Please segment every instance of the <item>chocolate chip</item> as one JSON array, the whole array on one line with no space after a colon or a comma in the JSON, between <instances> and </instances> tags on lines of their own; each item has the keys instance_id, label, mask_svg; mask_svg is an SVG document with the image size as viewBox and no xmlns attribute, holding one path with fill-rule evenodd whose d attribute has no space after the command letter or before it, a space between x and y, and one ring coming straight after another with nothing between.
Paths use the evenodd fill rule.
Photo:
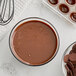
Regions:
<instances>
[{"instance_id":1,"label":"chocolate chip","mask_svg":"<svg viewBox=\"0 0 76 76\"><path fill-rule=\"evenodd\" d=\"M72 54L73 53L72 49L69 54Z\"/></svg>"},{"instance_id":2,"label":"chocolate chip","mask_svg":"<svg viewBox=\"0 0 76 76\"><path fill-rule=\"evenodd\" d=\"M74 47L73 45L72 50L76 50L76 44L74 44Z\"/></svg>"},{"instance_id":3,"label":"chocolate chip","mask_svg":"<svg viewBox=\"0 0 76 76\"><path fill-rule=\"evenodd\" d=\"M70 70L68 66L66 64L65 67L68 73L70 72Z\"/></svg>"},{"instance_id":4,"label":"chocolate chip","mask_svg":"<svg viewBox=\"0 0 76 76\"><path fill-rule=\"evenodd\" d=\"M66 63L65 67L67 71L67 76L76 76L76 43L72 48L72 49L69 54L67 54L64 58L64 62Z\"/></svg>"},{"instance_id":5,"label":"chocolate chip","mask_svg":"<svg viewBox=\"0 0 76 76\"><path fill-rule=\"evenodd\" d=\"M69 54L76 53L76 50L72 49Z\"/></svg>"},{"instance_id":6,"label":"chocolate chip","mask_svg":"<svg viewBox=\"0 0 76 76\"><path fill-rule=\"evenodd\" d=\"M64 58L64 62L67 63L69 60L69 55L66 55Z\"/></svg>"},{"instance_id":7,"label":"chocolate chip","mask_svg":"<svg viewBox=\"0 0 76 76\"><path fill-rule=\"evenodd\" d=\"M76 68L76 64L72 64L74 65L74 68Z\"/></svg>"},{"instance_id":8,"label":"chocolate chip","mask_svg":"<svg viewBox=\"0 0 76 76\"><path fill-rule=\"evenodd\" d=\"M67 72L67 76L73 76L73 74L70 69L66 66Z\"/></svg>"},{"instance_id":9,"label":"chocolate chip","mask_svg":"<svg viewBox=\"0 0 76 76\"><path fill-rule=\"evenodd\" d=\"M69 55L69 60L74 64L76 64L76 54L74 53L73 53Z\"/></svg>"},{"instance_id":10,"label":"chocolate chip","mask_svg":"<svg viewBox=\"0 0 76 76\"><path fill-rule=\"evenodd\" d=\"M76 76L76 67L74 70L74 76Z\"/></svg>"},{"instance_id":11,"label":"chocolate chip","mask_svg":"<svg viewBox=\"0 0 76 76\"><path fill-rule=\"evenodd\" d=\"M72 72L73 74L74 66L70 61L67 63L67 65Z\"/></svg>"}]
</instances>

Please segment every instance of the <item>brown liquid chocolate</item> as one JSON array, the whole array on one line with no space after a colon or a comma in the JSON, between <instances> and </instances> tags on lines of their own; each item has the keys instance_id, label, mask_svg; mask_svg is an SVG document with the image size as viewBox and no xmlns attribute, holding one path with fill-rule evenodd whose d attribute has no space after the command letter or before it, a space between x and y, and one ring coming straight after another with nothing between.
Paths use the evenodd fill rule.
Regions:
<instances>
[{"instance_id":1,"label":"brown liquid chocolate","mask_svg":"<svg viewBox=\"0 0 76 76\"><path fill-rule=\"evenodd\" d=\"M45 63L49 61L54 55L56 51L57 47L57 38L55 33L53 29L47 24L43 22L36 20L31 20L33 21L29 21L25 22L17 27L12 36L12 49L13 49L12 51L17 58L24 63L31 65L40 65Z\"/></svg>"},{"instance_id":2,"label":"brown liquid chocolate","mask_svg":"<svg viewBox=\"0 0 76 76\"><path fill-rule=\"evenodd\" d=\"M60 4L59 7L60 11L64 13L68 13L69 11L69 7L68 6L64 4Z\"/></svg>"}]
</instances>

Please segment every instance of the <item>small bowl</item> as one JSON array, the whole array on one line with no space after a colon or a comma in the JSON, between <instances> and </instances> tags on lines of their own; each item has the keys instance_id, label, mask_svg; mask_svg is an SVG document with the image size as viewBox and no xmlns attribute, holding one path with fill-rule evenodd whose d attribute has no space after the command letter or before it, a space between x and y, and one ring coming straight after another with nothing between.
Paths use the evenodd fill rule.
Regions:
<instances>
[{"instance_id":1,"label":"small bowl","mask_svg":"<svg viewBox=\"0 0 76 76\"><path fill-rule=\"evenodd\" d=\"M17 60L24 64L26 64L32 66L38 66L43 65L51 61L52 60L53 60L57 53L59 49L59 44L60 42L58 33L55 28L51 23L44 19L36 17L29 17L31 18L27 18L20 21L15 25L11 31L9 38L9 47L12 53ZM20 25L25 22L30 21L32 20L36 20L41 21L49 25L54 31L56 35L57 39L57 46L55 54L51 57L53 58L49 58L51 59L46 62L39 65L31 65L26 62L22 61L21 58L20 58L14 53L12 47L11 49L11 45L12 35L15 29Z\"/></svg>"},{"instance_id":2,"label":"small bowl","mask_svg":"<svg viewBox=\"0 0 76 76\"><path fill-rule=\"evenodd\" d=\"M65 67L66 63L64 61L64 56L68 54L69 54L72 49L73 45L76 44L76 42L73 42L72 44L68 46L68 47L65 51L62 57L62 69L64 76L67 76L67 71Z\"/></svg>"}]
</instances>

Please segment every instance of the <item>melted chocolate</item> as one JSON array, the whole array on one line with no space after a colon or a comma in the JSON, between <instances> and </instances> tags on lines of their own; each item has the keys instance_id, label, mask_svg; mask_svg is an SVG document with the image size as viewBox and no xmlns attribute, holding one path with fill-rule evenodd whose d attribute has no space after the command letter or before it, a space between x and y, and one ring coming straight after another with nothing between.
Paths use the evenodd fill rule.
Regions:
<instances>
[{"instance_id":1,"label":"melted chocolate","mask_svg":"<svg viewBox=\"0 0 76 76\"><path fill-rule=\"evenodd\" d=\"M55 33L53 29L47 24L43 22L35 20L30 21L26 22L25 22L17 27L12 36L12 47L13 51L12 51L17 58L18 59L24 63L31 65L40 65L45 63L51 60L51 59L54 55L56 51L57 47L57 38Z\"/></svg>"}]
</instances>

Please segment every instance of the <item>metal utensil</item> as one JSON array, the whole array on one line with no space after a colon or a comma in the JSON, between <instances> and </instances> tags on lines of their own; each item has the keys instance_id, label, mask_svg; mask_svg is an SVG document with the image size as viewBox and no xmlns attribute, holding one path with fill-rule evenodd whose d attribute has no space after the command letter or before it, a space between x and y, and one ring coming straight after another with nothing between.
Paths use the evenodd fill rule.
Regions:
<instances>
[{"instance_id":1,"label":"metal utensil","mask_svg":"<svg viewBox=\"0 0 76 76\"><path fill-rule=\"evenodd\" d=\"M0 25L5 25L9 23L12 19L14 14L14 0L0 0Z\"/></svg>"}]
</instances>

